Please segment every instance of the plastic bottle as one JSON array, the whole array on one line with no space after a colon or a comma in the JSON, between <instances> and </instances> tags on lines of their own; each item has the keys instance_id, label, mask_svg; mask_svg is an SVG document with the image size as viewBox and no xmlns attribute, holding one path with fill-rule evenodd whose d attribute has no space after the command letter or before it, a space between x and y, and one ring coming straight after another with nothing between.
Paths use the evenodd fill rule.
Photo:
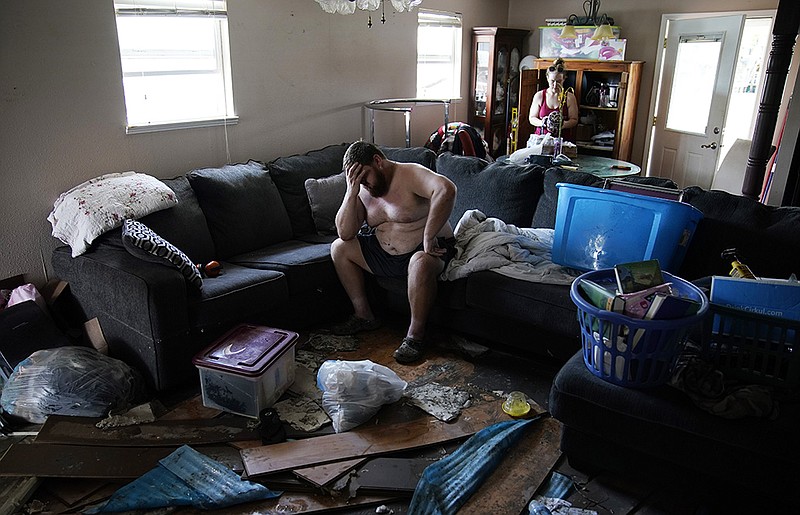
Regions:
<instances>
[{"instance_id":1,"label":"plastic bottle","mask_svg":"<svg viewBox=\"0 0 800 515\"><path fill-rule=\"evenodd\" d=\"M742 263L736 253L736 249L726 249L720 254L723 259L729 260L732 268L728 275L735 278L756 279L757 278L746 264Z\"/></svg>"}]
</instances>

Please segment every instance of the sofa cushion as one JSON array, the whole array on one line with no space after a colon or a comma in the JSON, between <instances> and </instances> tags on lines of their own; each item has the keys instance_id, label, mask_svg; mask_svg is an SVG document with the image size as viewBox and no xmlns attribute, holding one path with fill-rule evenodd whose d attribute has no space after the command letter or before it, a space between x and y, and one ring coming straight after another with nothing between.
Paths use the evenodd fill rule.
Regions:
<instances>
[{"instance_id":1,"label":"sofa cushion","mask_svg":"<svg viewBox=\"0 0 800 515\"><path fill-rule=\"evenodd\" d=\"M197 196L207 221L217 252L216 259L222 259L291 238L290 222L279 193L269 174L260 163L250 161L244 164L227 165L220 168L211 168L195 170L189 174L189 181Z\"/></svg>"},{"instance_id":2,"label":"sofa cushion","mask_svg":"<svg viewBox=\"0 0 800 515\"><path fill-rule=\"evenodd\" d=\"M731 270L730 262L721 258L721 251L735 247L739 256L757 276L780 278L787 278L793 273L800 275L800 261L797 257L800 250L800 240L797 229L800 225L800 208L767 206L755 200L721 191L705 191L697 186L685 189L684 200L703 212L704 217L699 223L679 273L683 278L694 279L711 275L727 275Z\"/></svg>"},{"instance_id":3,"label":"sofa cushion","mask_svg":"<svg viewBox=\"0 0 800 515\"><path fill-rule=\"evenodd\" d=\"M557 167L551 167L544 172L543 192L536 207L531 226L539 228L555 228L555 224L558 196L558 192L555 186L558 183L566 183L598 187L602 187L605 180L592 174L585 172L568 170ZM623 178L622 180L634 183L677 189L677 185L673 180L657 177L641 177L636 176Z\"/></svg>"},{"instance_id":4,"label":"sofa cushion","mask_svg":"<svg viewBox=\"0 0 800 515\"><path fill-rule=\"evenodd\" d=\"M316 232L314 222L305 187L305 181L309 178L315 179L341 173L343 156L349 145L344 144L332 145L300 155L279 158L267 164L270 173L279 191L290 220L292 232L295 237Z\"/></svg>"},{"instance_id":5,"label":"sofa cushion","mask_svg":"<svg viewBox=\"0 0 800 515\"><path fill-rule=\"evenodd\" d=\"M189 304L189 320L192 328L205 328L243 320L248 317L264 313L274 307L283 304L288 298L287 284L283 274L275 271L246 268L224 261L222 274L214 278L206 278L201 297Z\"/></svg>"},{"instance_id":6,"label":"sofa cushion","mask_svg":"<svg viewBox=\"0 0 800 515\"><path fill-rule=\"evenodd\" d=\"M579 327L576 316L577 310L569 295L569 286L549 284L520 280L490 271L481 271L470 275L467 280L466 295L466 305L477 308L487 312L517 320L540 327L550 333L567 336L579 335Z\"/></svg>"},{"instance_id":7,"label":"sofa cushion","mask_svg":"<svg viewBox=\"0 0 800 515\"><path fill-rule=\"evenodd\" d=\"M323 285L338 281L330 254L330 243L309 243L298 240L289 240L250 252L231 257L230 261L236 264L250 268L279 271L286 275L289 291L292 296L312 291L319 288Z\"/></svg>"},{"instance_id":8,"label":"sofa cushion","mask_svg":"<svg viewBox=\"0 0 800 515\"><path fill-rule=\"evenodd\" d=\"M318 179L310 178L305 180L305 186L317 234L336 234L335 217L341 205L347 189L345 174L341 173L335 175Z\"/></svg>"},{"instance_id":9,"label":"sofa cushion","mask_svg":"<svg viewBox=\"0 0 800 515\"><path fill-rule=\"evenodd\" d=\"M194 263L205 263L215 258L215 247L205 217L195 194L189 182L188 177L184 175L172 179L162 180L176 195L178 203L170 209L156 212L139 219L144 224L185 252Z\"/></svg>"},{"instance_id":10,"label":"sofa cushion","mask_svg":"<svg viewBox=\"0 0 800 515\"><path fill-rule=\"evenodd\" d=\"M388 147L380 146L380 148L388 159L393 161L411 163L418 163L436 172L436 164L437 156L435 152L430 149L423 147L413 147L409 148L401 147Z\"/></svg>"},{"instance_id":11,"label":"sofa cushion","mask_svg":"<svg viewBox=\"0 0 800 515\"><path fill-rule=\"evenodd\" d=\"M489 164L485 160L472 156L461 156L446 152L439 155L437 162L437 171L454 182L458 189L455 204L449 220L454 229L464 212L471 209L478 209L486 215L520 227L530 227L537 201L542 193L542 176L545 169L538 165L520 165L505 161L500 161Z\"/></svg>"},{"instance_id":12,"label":"sofa cushion","mask_svg":"<svg viewBox=\"0 0 800 515\"><path fill-rule=\"evenodd\" d=\"M174 245L163 238L139 221L128 219L123 223L121 235L124 246L131 254L146 261L158 263L176 267L186 279L187 283L193 290L198 291L202 289L203 281L199 272L189 257Z\"/></svg>"}]
</instances>

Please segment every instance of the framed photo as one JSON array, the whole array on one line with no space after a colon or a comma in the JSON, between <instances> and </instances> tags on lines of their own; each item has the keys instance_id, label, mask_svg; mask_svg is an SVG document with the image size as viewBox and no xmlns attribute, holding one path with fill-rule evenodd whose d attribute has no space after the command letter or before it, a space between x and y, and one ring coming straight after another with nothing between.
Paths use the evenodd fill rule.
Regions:
<instances>
[{"instance_id":1,"label":"framed photo","mask_svg":"<svg viewBox=\"0 0 800 515\"><path fill-rule=\"evenodd\" d=\"M554 58L558 57L580 59L601 60L599 55L604 42L590 39L596 30L596 26L575 26L577 38L561 38L560 36L563 26L540 27L540 57L547 58ZM619 26L611 26L615 38L619 38L620 30ZM620 41L617 39L608 41Z\"/></svg>"}]
</instances>

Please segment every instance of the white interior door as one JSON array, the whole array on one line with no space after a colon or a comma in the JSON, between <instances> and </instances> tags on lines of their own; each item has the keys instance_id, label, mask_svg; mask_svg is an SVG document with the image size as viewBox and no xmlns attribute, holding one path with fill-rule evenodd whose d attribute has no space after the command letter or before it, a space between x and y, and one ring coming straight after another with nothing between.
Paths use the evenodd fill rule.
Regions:
<instances>
[{"instance_id":1,"label":"white interior door","mask_svg":"<svg viewBox=\"0 0 800 515\"><path fill-rule=\"evenodd\" d=\"M729 16L670 21L665 49L661 86L659 93L652 142L650 174L670 178L683 187L694 185L709 188L713 178L720 148L721 134L745 16Z\"/></svg>"}]
</instances>

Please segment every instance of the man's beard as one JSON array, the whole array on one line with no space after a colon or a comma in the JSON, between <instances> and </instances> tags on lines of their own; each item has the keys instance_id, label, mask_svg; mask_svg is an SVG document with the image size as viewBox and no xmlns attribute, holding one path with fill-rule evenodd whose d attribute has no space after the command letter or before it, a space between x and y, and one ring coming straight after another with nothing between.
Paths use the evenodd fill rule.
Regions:
<instances>
[{"instance_id":1,"label":"man's beard","mask_svg":"<svg viewBox=\"0 0 800 515\"><path fill-rule=\"evenodd\" d=\"M388 190L388 183L383 175L376 173L374 176L374 184L371 186L366 186L367 191L369 192L371 196L376 198L384 196Z\"/></svg>"}]
</instances>

